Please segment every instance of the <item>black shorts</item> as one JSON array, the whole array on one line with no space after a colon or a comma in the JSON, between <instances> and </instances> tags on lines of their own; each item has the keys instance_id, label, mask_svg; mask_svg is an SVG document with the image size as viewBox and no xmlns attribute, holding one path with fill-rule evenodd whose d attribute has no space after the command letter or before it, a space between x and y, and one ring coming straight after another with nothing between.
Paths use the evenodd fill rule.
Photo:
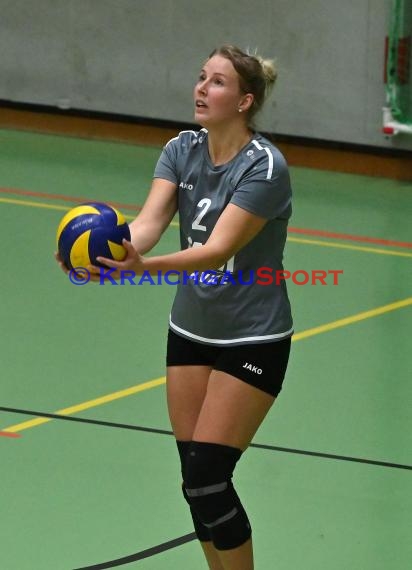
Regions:
<instances>
[{"instance_id":1,"label":"black shorts","mask_svg":"<svg viewBox=\"0 0 412 570\"><path fill-rule=\"evenodd\" d=\"M225 372L271 395L276 397L281 390L288 363L291 343L290 337L274 342L267 343L245 344L237 346L212 346L193 341L178 335L169 328L167 348L167 366L202 365L209 366L216 370Z\"/></svg>"}]
</instances>

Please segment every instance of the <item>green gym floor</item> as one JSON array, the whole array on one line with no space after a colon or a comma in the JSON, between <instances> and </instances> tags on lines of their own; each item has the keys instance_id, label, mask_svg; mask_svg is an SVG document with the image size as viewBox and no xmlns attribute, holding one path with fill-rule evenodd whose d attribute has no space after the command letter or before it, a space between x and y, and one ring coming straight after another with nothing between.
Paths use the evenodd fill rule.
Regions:
<instances>
[{"instance_id":1,"label":"green gym floor","mask_svg":"<svg viewBox=\"0 0 412 570\"><path fill-rule=\"evenodd\" d=\"M165 343L169 308L175 291L172 286L91 285L75 287L56 265L53 256L56 227L65 211L79 201L98 200L116 204L130 220L145 197L160 148L0 130L0 194L2 261L0 318L2 327L0 405L1 487L0 570L60 570L118 568L149 570L201 570L205 567L180 490L179 466L166 410L164 376ZM236 483L254 528L256 570L410 570L412 562L412 240L412 183L293 167L291 171L294 193L294 211L285 254L285 267L290 271L341 270L337 286L330 275L326 285L289 285L296 330L287 377L281 395L237 468ZM164 253L178 248L178 229L172 224L155 251Z\"/></svg>"}]
</instances>

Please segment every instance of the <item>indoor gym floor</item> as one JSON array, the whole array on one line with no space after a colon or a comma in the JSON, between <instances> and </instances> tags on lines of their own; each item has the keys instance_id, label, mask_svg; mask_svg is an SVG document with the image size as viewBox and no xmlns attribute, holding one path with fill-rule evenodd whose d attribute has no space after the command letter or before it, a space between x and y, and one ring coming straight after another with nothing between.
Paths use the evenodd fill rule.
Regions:
<instances>
[{"instance_id":1,"label":"indoor gym floor","mask_svg":"<svg viewBox=\"0 0 412 570\"><path fill-rule=\"evenodd\" d=\"M79 201L98 200L114 203L131 219L144 200L160 148L6 130L0 130L0 190L2 262L0 319L2 323L0 405L1 483L0 570L71 570L83 568L138 568L142 570L200 570L205 567L180 490L179 466L165 405L164 362L168 314L174 291L173 286L73 286L52 259L56 228L64 212ZM293 167L294 211L284 260L287 270L343 270L337 285L289 285L296 330L287 377L281 395L238 466L235 480L254 527L256 570L409 570L412 563L412 372L411 318L412 314L412 183ZM178 229L172 225L155 251L168 252L178 248Z\"/></svg>"}]
</instances>

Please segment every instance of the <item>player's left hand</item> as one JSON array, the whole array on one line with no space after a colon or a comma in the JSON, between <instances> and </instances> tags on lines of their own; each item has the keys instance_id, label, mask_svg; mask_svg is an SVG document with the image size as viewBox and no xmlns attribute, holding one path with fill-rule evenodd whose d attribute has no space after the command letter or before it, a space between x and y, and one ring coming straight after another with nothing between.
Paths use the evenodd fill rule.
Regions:
<instances>
[{"instance_id":1,"label":"player's left hand","mask_svg":"<svg viewBox=\"0 0 412 570\"><path fill-rule=\"evenodd\" d=\"M116 270L110 273L110 277L114 279L120 279L122 271L133 271L136 275L140 275L144 273L144 268L143 257L138 253L130 242L125 239L121 242L125 248L127 253L125 259L121 261L118 261L103 257L97 257L97 261L110 268L114 269ZM101 268L92 265L89 269L92 275L91 279L99 281L101 276Z\"/></svg>"}]
</instances>

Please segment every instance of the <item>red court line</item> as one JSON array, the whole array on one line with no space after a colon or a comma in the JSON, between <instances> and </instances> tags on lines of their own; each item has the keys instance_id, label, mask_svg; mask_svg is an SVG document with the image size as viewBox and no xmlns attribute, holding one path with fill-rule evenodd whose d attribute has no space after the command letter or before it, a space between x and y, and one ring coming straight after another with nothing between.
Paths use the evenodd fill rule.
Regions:
<instances>
[{"instance_id":1,"label":"red court line","mask_svg":"<svg viewBox=\"0 0 412 570\"><path fill-rule=\"evenodd\" d=\"M6 432L0 431L0 437L18 438L22 436L21 435L16 433L8 432Z\"/></svg>"},{"instance_id":2,"label":"red court line","mask_svg":"<svg viewBox=\"0 0 412 570\"><path fill-rule=\"evenodd\" d=\"M26 190L10 188L0 188L0 192L10 194L25 196L38 197L71 202L94 202L99 201L95 198L77 197L58 194L52 194L41 192L30 191ZM141 206L121 203L110 201L110 204L115 207L120 208L128 209L137 211L141 210Z\"/></svg>"},{"instance_id":3,"label":"red court line","mask_svg":"<svg viewBox=\"0 0 412 570\"><path fill-rule=\"evenodd\" d=\"M378 245L391 246L405 248L412 248L412 242L404 242L388 239L354 235L313 229L289 227L287 232L292 233L337 239L349 241L368 243ZM53 200L61 200L71 202L92 202L97 200L94 198L76 197L63 195L9 188L0 188L0 192L10 194L35 197L47 198ZM120 209L125 209L137 211L141 210L142 206L109 201L110 204Z\"/></svg>"},{"instance_id":4,"label":"red court line","mask_svg":"<svg viewBox=\"0 0 412 570\"><path fill-rule=\"evenodd\" d=\"M358 236L349 234L326 231L291 227L289 227L287 232L307 235L345 240L383 245L407 248L412 248L412 243L385 239L381 238L375 238L364 236Z\"/></svg>"}]
</instances>

